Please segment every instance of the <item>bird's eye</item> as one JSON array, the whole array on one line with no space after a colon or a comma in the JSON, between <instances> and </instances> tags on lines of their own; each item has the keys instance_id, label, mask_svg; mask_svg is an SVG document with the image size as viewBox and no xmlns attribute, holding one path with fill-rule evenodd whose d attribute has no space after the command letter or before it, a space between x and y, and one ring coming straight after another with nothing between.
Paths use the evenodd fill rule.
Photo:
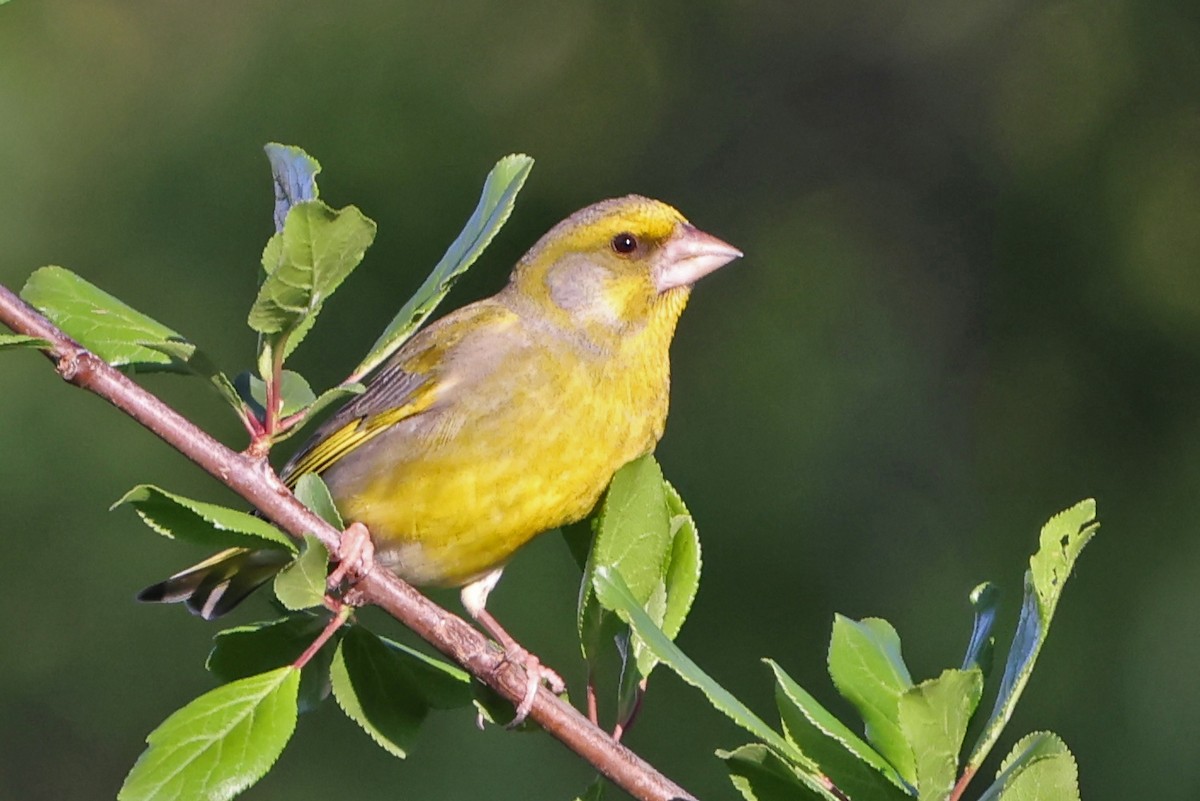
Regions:
<instances>
[{"instance_id":1,"label":"bird's eye","mask_svg":"<svg viewBox=\"0 0 1200 801\"><path fill-rule=\"evenodd\" d=\"M620 255L628 255L634 252L638 246L638 241L635 236L627 232L623 232L615 236L611 243L613 250Z\"/></svg>"}]
</instances>

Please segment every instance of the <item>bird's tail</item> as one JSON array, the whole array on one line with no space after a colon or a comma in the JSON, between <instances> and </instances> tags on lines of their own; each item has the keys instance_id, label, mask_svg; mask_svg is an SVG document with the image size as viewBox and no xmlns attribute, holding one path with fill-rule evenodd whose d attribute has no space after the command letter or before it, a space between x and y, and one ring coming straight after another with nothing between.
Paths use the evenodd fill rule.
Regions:
<instances>
[{"instance_id":1,"label":"bird's tail","mask_svg":"<svg viewBox=\"0 0 1200 801\"><path fill-rule=\"evenodd\" d=\"M293 557L287 551L271 549L232 548L216 553L212 557L143 590L136 596L139 601L168 603L183 602L192 613L208 620L216 618L230 611L254 590L278 573Z\"/></svg>"}]
</instances>

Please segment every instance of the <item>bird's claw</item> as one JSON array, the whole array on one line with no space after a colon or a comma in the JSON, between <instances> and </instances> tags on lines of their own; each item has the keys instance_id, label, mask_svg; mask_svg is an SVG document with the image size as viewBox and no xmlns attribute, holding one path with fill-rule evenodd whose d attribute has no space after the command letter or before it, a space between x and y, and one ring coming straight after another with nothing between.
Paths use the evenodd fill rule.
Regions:
<instances>
[{"instance_id":1,"label":"bird's claw","mask_svg":"<svg viewBox=\"0 0 1200 801\"><path fill-rule=\"evenodd\" d=\"M328 576L327 585L331 590L336 589L347 579L351 585L356 584L368 573L374 563L374 546L367 527L359 522L353 522L342 534L337 554L338 560L337 566Z\"/></svg>"},{"instance_id":2,"label":"bird's claw","mask_svg":"<svg viewBox=\"0 0 1200 801\"><path fill-rule=\"evenodd\" d=\"M557 695L566 691L566 684L558 673L542 664L538 657L522 647L514 645L505 650L505 661L522 666L528 676L525 694L517 706L514 718L505 727L512 730L521 725L527 718L532 709L533 703L540 685L545 684L550 691Z\"/></svg>"}]
</instances>

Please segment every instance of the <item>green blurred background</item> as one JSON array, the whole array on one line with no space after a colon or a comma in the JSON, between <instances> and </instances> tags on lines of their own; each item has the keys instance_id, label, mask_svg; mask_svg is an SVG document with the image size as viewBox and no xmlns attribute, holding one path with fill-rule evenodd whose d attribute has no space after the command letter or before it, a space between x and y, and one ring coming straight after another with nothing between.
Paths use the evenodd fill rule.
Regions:
<instances>
[{"instance_id":1,"label":"green blurred background","mask_svg":"<svg viewBox=\"0 0 1200 801\"><path fill-rule=\"evenodd\" d=\"M483 176L500 155L523 150L539 160L510 224L449 300L455 306L501 287L511 264L550 224L593 200L634 191L671 201L702 227L744 249L747 258L700 285L675 340L673 412L658 457L700 522L706 579L680 643L718 679L773 720L766 654L841 713L823 668L832 614L885 616L898 627L915 677L958 663L969 632L968 590L986 578L1004 588L1002 639L1013 629L1025 561L1045 518L1085 496L1097 497L1103 526L1067 591L1041 662L1000 750L1031 729L1057 730L1078 756L1085 799L1193 799L1200 795L1200 623L1200 492L1200 7L1190 0L815 2L295 3L16 2L0 7L0 281L14 289L40 264L63 264L199 342L232 374L250 365L255 339L243 325L271 221L271 189L263 142L297 143L323 161L322 196L336 206L354 202L380 224L378 240L293 361L318 387L339 381L433 264L473 208ZM229 495L123 416L61 382L35 354L0 354L0 528L7 553L0 570L0 800L112 798L147 734L167 713L213 685L201 665L215 629L173 608L136 607L134 591L201 554L152 535L129 510L105 511L133 483L145 481L214 501ZM549 738L475 730L469 713L431 718L413 759L394 761L331 707L303 719L293 743L251 798L573 798L589 770ZM664 669L629 744L705 799L735 796L712 752L748 739ZM577 575L560 539L545 537L515 560L491 607L522 640L577 681L573 620ZM143 382L239 448L240 427L199 384L169 375ZM259 600L238 621L266 614Z\"/></svg>"}]
</instances>

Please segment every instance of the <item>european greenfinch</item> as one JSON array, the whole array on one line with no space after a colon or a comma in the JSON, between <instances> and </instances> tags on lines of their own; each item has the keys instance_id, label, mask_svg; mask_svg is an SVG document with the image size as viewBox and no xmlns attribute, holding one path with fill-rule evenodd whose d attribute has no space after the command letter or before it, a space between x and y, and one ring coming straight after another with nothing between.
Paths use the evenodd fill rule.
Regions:
<instances>
[{"instance_id":1,"label":"european greenfinch","mask_svg":"<svg viewBox=\"0 0 1200 801\"><path fill-rule=\"evenodd\" d=\"M280 472L289 485L308 472L321 474L344 520L367 528L377 561L416 586L459 586L464 607L508 648L515 645L485 610L487 597L513 553L537 534L582 519L594 506L617 469L653 449L663 433L668 410L670 342L694 281L741 256L737 249L689 224L677 210L661 202L632 195L591 205L552 227L517 264L506 287L494 295L448 314L412 337L371 381L365 391L326 422ZM225 613L288 561L283 552L231 549L141 592L142 601L185 601L192 611L208 619Z\"/></svg>"}]
</instances>

